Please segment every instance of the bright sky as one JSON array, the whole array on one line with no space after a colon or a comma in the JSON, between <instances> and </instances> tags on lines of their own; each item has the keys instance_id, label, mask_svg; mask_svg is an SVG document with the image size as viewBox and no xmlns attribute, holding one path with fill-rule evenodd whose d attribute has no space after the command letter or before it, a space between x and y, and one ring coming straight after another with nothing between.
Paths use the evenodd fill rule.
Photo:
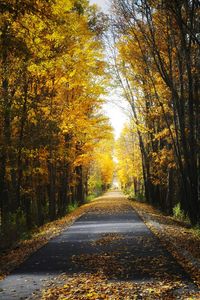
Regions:
<instances>
[{"instance_id":1,"label":"bright sky","mask_svg":"<svg viewBox=\"0 0 200 300\"><path fill-rule=\"evenodd\" d=\"M122 98L118 95L117 91L112 91L112 93L111 94L107 96L107 102L104 106L104 110L106 114L110 119L111 125L113 126L115 133L115 137L118 138L125 122L126 122L127 118L125 111L127 107L127 106L123 98ZM112 2L108 0L90 0L91 5L92 4L97 4L104 12L109 13L109 4Z\"/></svg>"},{"instance_id":2,"label":"bright sky","mask_svg":"<svg viewBox=\"0 0 200 300\"><path fill-rule=\"evenodd\" d=\"M109 2L112 2L108 0L90 0L91 5L92 4L96 4L105 11L107 12L109 6Z\"/></svg>"}]
</instances>

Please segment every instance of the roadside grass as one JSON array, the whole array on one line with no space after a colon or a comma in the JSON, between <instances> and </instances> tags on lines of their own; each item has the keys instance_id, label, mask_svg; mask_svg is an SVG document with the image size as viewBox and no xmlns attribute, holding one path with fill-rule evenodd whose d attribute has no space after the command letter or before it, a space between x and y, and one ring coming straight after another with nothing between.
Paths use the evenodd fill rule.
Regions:
<instances>
[{"instance_id":1,"label":"roadside grass","mask_svg":"<svg viewBox=\"0 0 200 300\"><path fill-rule=\"evenodd\" d=\"M77 209L79 207L78 202L74 202L74 203L69 204L67 208L67 212L70 213Z\"/></svg>"}]
</instances>

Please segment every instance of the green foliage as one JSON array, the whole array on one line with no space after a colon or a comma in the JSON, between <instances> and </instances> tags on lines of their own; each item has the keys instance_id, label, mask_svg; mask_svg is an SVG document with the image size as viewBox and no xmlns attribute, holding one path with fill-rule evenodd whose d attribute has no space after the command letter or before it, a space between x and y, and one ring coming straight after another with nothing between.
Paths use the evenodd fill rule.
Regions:
<instances>
[{"instance_id":1,"label":"green foliage","mask_svg":"<svg viewBox=\"0 0 200 300\"><path fill-rule=\"evenodd\" d=\"M129 188L125 188L124 191L124 192L128 197L130 199L134 199L135 197L135 193L133 185L132 184Z\"/></svg>"},{"instance_id":2,"label":"green foliage","mask_svg":"<svg viewBox=\"0 0 200 300\"><path fill-rule=\"evenodd\" d=\"M135 199L141 202L145 202L146 200L144 194L140 193L138 193L135 198L137 198Z\"/></svg>"},{"instance_id":3,"label":"green foliage","mask_svg":"<svg viewBox=\"0 0 200 300\"><path fill-rule=\"evenodd\" d=\"M78 206L78 202L74 202L74 203L69 204L67 208L67 212L70 213L77 209L79 205Z\"/></svg>"},{"instance_id":4,"label":"green foliage","mask_svg":"<svg viewBox=\"0 0 200 300\"><path fill-rule=\"evenodd\" d=\"M194 228L192 228L194 235L195 235L200 238L200 225L195 226Z\"/></svg>"},{"instance_id":5,"label":"green foliage","mask_svg":"<svg viewBox=\"0 0 200 300\"><path fill-rule=\"evenodd\" d=\"M99 192L91 194L86 197L86 203L89 202L93 201L94 199L102 195L103 191L102 190L100 191L99 189Z\"/></svg>"},{"instance_id":6,"label":"green foliage","mask_svg":"<svg viewBox=\"0 0 200 300\"><path fill-rule=\"evenodd\" d=\"M86 202L89 202L93 200L94 198L95 200L96 195L95 194L91 194L86 197Z\"/></svg>"},{"instance_id":7,"label":"green foliage","mask_svg":"<svg viewBox=\"0 0 200 300\"><path fill-rule=\"evenodd\" d=\"M173 209L173 216L177 219L181 221L186 221L187 219L187 218L184 213L184 212L181 208L180 203L179 203L175 205Z\"/></svg>"},{"instance_id":8,"label":"green foliage","mask_svg":"<svg viewBox=\"0 0 200 300\"><path fill-rule=\"evenodd\" d=\"M124 188L123 191L125 194L126 195L128 196L128 199L132 200L136 200L141 202L145 202L145 197L143 193L139 192L135 192L134 185L132 185L128 188Z\"/></svg>"}]
</instances>

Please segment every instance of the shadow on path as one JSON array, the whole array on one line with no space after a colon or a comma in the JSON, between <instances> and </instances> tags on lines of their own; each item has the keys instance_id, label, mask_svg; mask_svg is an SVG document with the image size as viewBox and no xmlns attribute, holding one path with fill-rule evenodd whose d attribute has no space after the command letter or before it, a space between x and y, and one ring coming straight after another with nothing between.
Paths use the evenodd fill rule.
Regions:
<instances>
[{"instance_id":1,"label":"shadow on path","mask_svg":"<svg viewBox=\"0 0 200 300\"><path fill-rule=\"evenodd\" d=\"M35 253L13 272L2 281L0 283L0 299L4 300L21 299L25 299L33 293L45 287L47 283L60 274L64 272L70 275L81 272L94 273L100 270L109 280L131 281L148 281L165 280L172 277L177 280L181 280L186 283L189 289L197 289L188 276L181 267L165 249L161 245L157 239L138 216L131 208L126 206L124 210L111 212L106 206L103 210L96 208L94 203L94 208L80 218L69 228L65 230L57 237L53 239L46 245ZM99 203L109 201L109 198L116 199L116 204L124 196L118 192L113 192L107 194L98 201Z\"/></svg>"}]
</instances>

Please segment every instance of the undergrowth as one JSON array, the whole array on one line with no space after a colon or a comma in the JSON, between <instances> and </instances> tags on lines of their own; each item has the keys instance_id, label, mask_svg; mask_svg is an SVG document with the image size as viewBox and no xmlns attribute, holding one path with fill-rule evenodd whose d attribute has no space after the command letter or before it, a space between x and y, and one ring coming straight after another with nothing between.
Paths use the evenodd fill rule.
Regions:
<instances>
[{"instance_id":1,"label":"undergrowth","mask_svg":"<svg viewBox=\"0 0 200 300\"><path fill-rule=\"evenodd\" d=\"M179 203L175 205L173 209L173 217L178 220L181 221L185 222L190 223L189 218L186 216L181 208L180 203Z\"/></svg>"}]
</instances>

